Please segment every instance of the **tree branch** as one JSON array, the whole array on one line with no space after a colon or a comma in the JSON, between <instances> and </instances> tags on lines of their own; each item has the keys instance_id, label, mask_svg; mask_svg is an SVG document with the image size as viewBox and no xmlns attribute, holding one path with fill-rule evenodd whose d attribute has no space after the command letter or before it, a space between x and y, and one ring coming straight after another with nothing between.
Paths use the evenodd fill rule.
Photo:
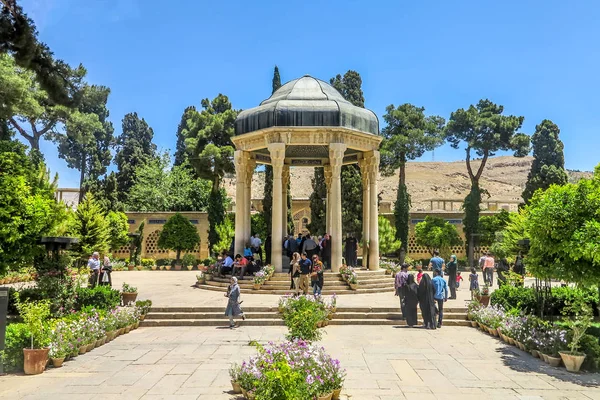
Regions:
<instances>
[{"instance_id":1,"label":"tree branch","mask_svg":"<svg viewBox=\"0 0 600 400\"><path fill-rule=\"evenodd\" d=\"M469 176L472 182L475 178L473 174L473 173L471 165L470 154L471 147L470 149L469 145L466 149L466 163Z\"/></svg>"},{"instance_id":2,"label":"tree branch","mask_svg":"<svg viewBox=\"0 0 600 400\"><path fill-rule=\"evenodd\" d=\"M12 116L9 120L10 122L17 131L24 137L28 140L30 141L34 139L34 137L28 134L17 122Z\"/></svg>"},{"instance_id":3,"label":"tree branch","mask_svg":"<svg viewBox=\"0 0 600 400\"><path fill-rule=\"evenodd\" d=\"M55 126L56 122L56 120L51 120L43 129L39 131L39 135L41 136L45 134L51 129Z\"/></svg>"},{"instance_id":4,"label":"tree branch","mask_svg":"<svg viewBox=\"0 0 600 400\"><path fill-rule=\"evenodd\" d=\"M484 151L484 156L478 170L477 174L475 178L478 182L479 181L489 156L489 151L487 150Z\"/></svg>"}]
</instances>

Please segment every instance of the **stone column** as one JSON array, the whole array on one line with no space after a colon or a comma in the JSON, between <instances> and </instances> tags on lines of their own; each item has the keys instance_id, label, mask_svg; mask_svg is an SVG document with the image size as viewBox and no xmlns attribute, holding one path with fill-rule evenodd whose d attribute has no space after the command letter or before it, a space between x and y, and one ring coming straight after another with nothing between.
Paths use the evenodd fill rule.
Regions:
<instances>
[{"instance_id":1,"label":"stone column","mask_svg":"<svg viewBox=\"0 0 600 400\"><path fill-rule=\"evenodd\" d=\"M359 166L361 171L362 191L363 212L362 217L362 243L363 241L362 250L362 266L367 269L367 263L369 251L370 223L369 225L370 209L370 188L368 168L368 164L367 159L363 158L359 160Z\"/></svg>"},{"instance_id":2,"label":"stone column","mask_svg":"<svg viewBox=\"0 0 600 400\"><path fill-rule=\"evenodd\" d=\"M332 245L332 251L331 260L333 272L338 272L342 262L342 220L341 197L341 170L343 162L344 153L347 146L342 143L330 143L329 148L329 154L331 173L331 199L329 202L329 209L331 216L331 223Z\"/></svg>"},{"instance_id":3,"label":"stone column","mask_svg":"<svg viewBox=\"0 0 600 400\"><path fill-rule=\"evenodd\" d=\"M331 201L331 190L332 174L331 165L326 165L322 168L324 168L324 173L327 192L326 199L326 233L331 234L331 222L332 214L330 209Z\"/></svg>"},{"instance_id":4,"label":"stone column","mask_svg":"<svg viewBox=\"0 0 600 400\"><path fill-rule=\"evenodd\" d=\"M283 236L282 227L282 199L281 195L282 191L282 175L285 156L285 143L272 143L267 146L270 153L273 172L272 216L271 249L271 263L275 268L275 272L282 272L282 240Z\"/></svg>"},{"instance_id":5,"label":"stone column","mask_svg":"<svg viewBox=\"0 0 600 400\"><path fill-rule=\"evenodd\" d=\"M247 156L245 151L239 150L234 151L234 161L236 173L236 188L235 211L235 237L234 252L237 254L243 254L245 240L246 208L245 204L246 200L246 168Z\"/></svg>"},{"instance_id":6,"label":"stone column","mask_svg":"<svg viewBox=\"0 0 600 400\"><path fill-rule=\"evenodd\" d=\"M282 232L283 236L287 236L287 214L288 210L287 205L287 193L288 185L290 177L290 167L284 164L282 172L282 228Z\"/></svg>"},{"instance_id":7,"label":"stone column","mask_svg":"<svg viewBox=\"0 0 600 400\"><path fill-rule=\"evenodd\" d=\"M369 169L369 196L370 200L369 209L369 224L370 228L369 239L369 270L377 270L379 267L379 245L378 222L378 211L377 182L380 156L379 151L371 151L368 157Z\"/></svg>"},{"instance_id":8,"label":"stone column","mask_svg":"<svg viewBox=\"0 0 600 400\"><path fill-rule=\"evenodd\" d=\"M251 234L251 197L252 179L256 166L256 162L254 158L248 157L246 165L246 184L245 188L246 204L246 209L245 232L245 243L249 242Z\"/></svg>"}]
</instances>

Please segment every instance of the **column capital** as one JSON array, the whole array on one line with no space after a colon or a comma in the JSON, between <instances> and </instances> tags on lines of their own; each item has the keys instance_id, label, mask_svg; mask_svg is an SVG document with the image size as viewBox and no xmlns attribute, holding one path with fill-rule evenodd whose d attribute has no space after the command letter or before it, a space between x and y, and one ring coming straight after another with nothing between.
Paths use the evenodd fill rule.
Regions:
<instances>
[{"instance_id":1,"label":"column capital","mask_svg":"<svg viewBox=\"0 0 600 400\"><path fill-rule=\"evenodd\" d=\"M236 181L241 183L246 181L246 169L248 158L248 153L242 150L236 150L234 153L234 164L236 172Z\"/></svg>"},{"instance_id":2,"label":"column capital","mask_svg":"<svg viewBox=\"0 0 600 400\"><path fill-rule=\"evenodd\" d=\"M269 143L268 148L273 166L278 165L282 166L285 159L285 151L286 147L285 143Z\"/></svg>"},{"instance_id":3,"label":"column capital","mask_svg":"<svg viewBox=\"0 0 600 400\"><path fill-rule=\"evenodd\" d=\"M369 152L364 153L364 158L366 161L366 170L369 175L371 179L377 179L377 175L379 171L380 158L380 154L378 150L374 150Z\"/></svg>"},{"instance_id":4,"label":"column capital","mask_svg":"<svg viewBox=\"0 0 600 400\"><path fill-rule=\"evenodd\" d=\"M330 166L332 173L332 177L336 179L340 176L341 172L341 168L343 164L343 159L344 155L347 145L343 143L329 143L329 156Z\"/></svg>"}]
</instances>

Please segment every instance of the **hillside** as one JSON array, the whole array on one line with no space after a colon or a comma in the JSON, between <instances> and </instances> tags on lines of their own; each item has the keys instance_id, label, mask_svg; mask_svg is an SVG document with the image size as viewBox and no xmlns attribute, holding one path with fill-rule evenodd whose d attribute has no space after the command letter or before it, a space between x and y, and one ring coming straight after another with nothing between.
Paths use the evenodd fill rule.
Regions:
<instances>
[{"instance_id":1,"label":"hillside","mask_svg":"<svg viewBox=\"0 0 600 400\"><path fill-rule=\"evenodd\" d=\"M412 198L412 209L417 210L429 209L428 199L463 199L468 193L470 185L464 160L454 162L409 162L407 166L407 186ZM519 201L534 157L517 158L509 156L489 158L481 180L481 187L488 190L493 200L508 201ZM312 168L297 168L291 168L292 198L308 198L312 192L311 179L313 172ZM390 177L379 177L379 188L383 201L395 202L398 180L397 173ZM252 187L252 198L263 198L264 173L257 171L254 175ZM230 197L235 197L235 176L225 178L225 188ZM569 172L569 179L574 180L592 175L590 172ZM479 166L479 162L475 160L472 164L474 169Z\"/></svg>"}]
</instances>

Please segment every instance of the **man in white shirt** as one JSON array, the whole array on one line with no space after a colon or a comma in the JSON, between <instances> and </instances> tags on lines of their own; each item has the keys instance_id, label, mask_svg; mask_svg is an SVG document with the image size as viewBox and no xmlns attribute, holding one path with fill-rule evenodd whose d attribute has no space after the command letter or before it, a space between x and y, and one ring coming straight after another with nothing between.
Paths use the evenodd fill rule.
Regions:
<instances>
[{"instance_id":1,"label":"man in white shirt","mask_svg":"<svg viewBox=\"0 0 600 400\"><path fill-rule=\"evenodd\" d=\"M97 285L99 276L100 268L99 254L98 252L94 252L91 257L88 261L88 267L90 270L89 286L92 288L96 286Z\"/></svg>"},{"instance_id":2,"label":"man in white shirt","mask_svg":"<svg viewBox=\"0 0 600 400\"><path fill-rule=\"evenodd\" d=\"M226 275L227 273L232 271L233 265L234 262L232 257L228 254L223 253L223 258L224 256L220 270L220 274L222 275Z\"/></svg>"}]
</instances>

